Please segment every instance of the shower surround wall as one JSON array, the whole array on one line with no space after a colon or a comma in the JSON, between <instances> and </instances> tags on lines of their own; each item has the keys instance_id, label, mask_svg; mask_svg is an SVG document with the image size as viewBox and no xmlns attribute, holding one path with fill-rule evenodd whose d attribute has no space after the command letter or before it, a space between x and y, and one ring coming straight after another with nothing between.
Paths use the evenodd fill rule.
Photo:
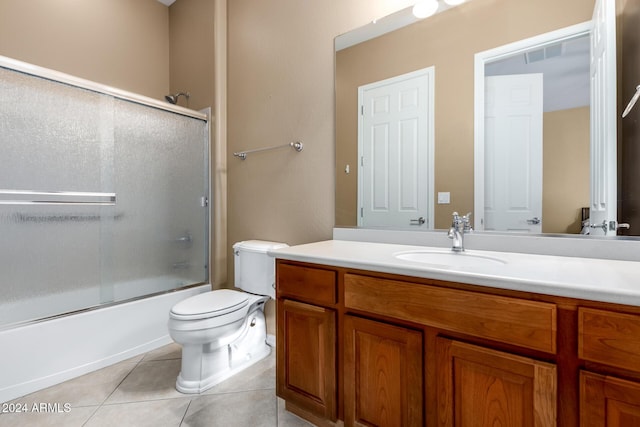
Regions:
<instances>
[{"instance_id":1,"label":"shower surround wall","mask_svg":"<svg viewBox=\"0 0 640 427\"><path fill-rule=\"evenodd\" d=\"M208 282L208 147L209 135L207 117L202 114L9 59L0 57L0 148L0 347L7 349L2 339L31 322L202 284ZM2 371L17 367L1 363L0 378L6 378ZM166 316L156 319L166 331ZM13 385L0 383L0 396L3 389ZM56 357L47 349L47 358ZM107 359L113 355L96 355ZM99 328L110 328L107 322ZM124 355L132 349L121 349Z\"/></svg>"}]
</instances>

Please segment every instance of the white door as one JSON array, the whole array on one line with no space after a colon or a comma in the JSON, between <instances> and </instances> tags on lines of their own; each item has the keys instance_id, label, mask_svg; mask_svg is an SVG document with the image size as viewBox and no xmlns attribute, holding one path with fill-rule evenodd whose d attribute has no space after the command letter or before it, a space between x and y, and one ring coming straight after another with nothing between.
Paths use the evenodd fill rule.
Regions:
<instances>
[{"instance_id":1,"label":"white door","mask_svg":"<svg viewBox=\"0 0 640 427\"><path fill-rule=\"evenodd\" d=\"M433 228L433 93L434 67L425 69L367 85L359 88L359 104L360 108L358 134L359 158L359 226Z\"/></svg>"},{"instance_id":2,"label":"white door","mask_svg":"<svg viewBox=\"0 0 640 427\"><path fill-rule=\"evenodd\" d=\"M591 234L602 235L606 234L615 235L617 226L617 200L616 107L616 29L615 0L597 0L594 11L593 19L591 58L591 181L590 220L591 224L604 226L591 229Z\"/></svg>"},{"instance_id":3,"label":"white door","mask_svg":"<svg viewBox=\"0 0 640 427\"><path fill-rule=\"evenodd\" d=\"M521 75L495 76L485 78L485 148L484 230L514 231L540 233L542 217L543 82L543 74L523 74Z\"/></svg>"}]
</instances>

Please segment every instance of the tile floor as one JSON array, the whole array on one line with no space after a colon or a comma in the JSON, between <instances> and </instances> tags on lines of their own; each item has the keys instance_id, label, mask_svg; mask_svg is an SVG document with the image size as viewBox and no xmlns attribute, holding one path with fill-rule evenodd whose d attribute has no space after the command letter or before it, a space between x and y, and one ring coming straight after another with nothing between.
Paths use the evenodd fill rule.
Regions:
<instances>
[{"instance_id":1,"label":"tile floor","mask_svg":"<svg viewBox=\"0 0 640 427\"><path fill-rule=\"evenodd\" d=\"M175 391L174 384L180 369L181 348L174 343L164 347L18 399L12 402L23 404L32 409L34 404L50 404L43 412L13 413L0 413L0 427L11 426L29 427L52 426L71 427L78 426L95 427L99 426L138 427L150 426L185 427L201 426L248 427L256 426L273 427L307 427L312 425L285 411L283 401L275 396L275 351L268 357L229 379L199 395L185 395Z\"/></svg>"}]
</instances>

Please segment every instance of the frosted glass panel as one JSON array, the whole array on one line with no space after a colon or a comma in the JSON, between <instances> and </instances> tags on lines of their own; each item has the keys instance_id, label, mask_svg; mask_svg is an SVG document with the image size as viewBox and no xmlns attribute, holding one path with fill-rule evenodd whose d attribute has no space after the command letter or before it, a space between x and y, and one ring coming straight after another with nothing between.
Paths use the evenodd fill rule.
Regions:
<instances>
[{"instance_id":1,"label":"frosted glass panel","mask_svg":"<svg viewBox=\"0 0 640 427\"><path fill-rule=\"evenodd\" d=\"M0 188L51 191L98 191L112 186L111 178L113 142L113 97L0 68L0 112L0 122L2 155L0 159Z\"/></svg>"},{"instance_id":2,"label":"frosted glass panel","mask_svg":"<svg viewBox=\"0 0 640 427\"><path fill-rule=\"evenodd\" d=\"M112 174L113 166L113 98L105 95L0 68L0 147L0 189L43 191L113 192ZM101 218L113 214L113 207L85 206L58 206L0 205L0 320L0 324L49 316L99 304L101 277Z\"/></svg>"},{"instance_id":3,"label":"frosted glass panel","mask_svg":"<svg viewBox=\"0 0 640 427\"><path fill-rule=\"evenodd\" d=\"M116 300L145 293L148 278L157 278L157 283L163 282L164 289L174 289L185 285L206 281L207 209L202 206L202 198L207 196L206 169L206 126L204 122L172 113L118 100L116 111L115 146L115 173L119 207L126 215L114 224L113 246L119 249L114 254L114 282L123 286L120 290L116 289L114 296Z\"/></svg>"},{"instance_id":4,"label":"frosted glass panel","mask_svg":"<svg viewBox=\"0 0 640 427\"><path fill-rule=\"evenodd\" d=\"M109 95L6 69L0 69L0 195L0 327L20 322L48 317L207 281L208 210L201 204L208 191L208 129L205 121L117 99Z\"/></svg>"}]
</instances>

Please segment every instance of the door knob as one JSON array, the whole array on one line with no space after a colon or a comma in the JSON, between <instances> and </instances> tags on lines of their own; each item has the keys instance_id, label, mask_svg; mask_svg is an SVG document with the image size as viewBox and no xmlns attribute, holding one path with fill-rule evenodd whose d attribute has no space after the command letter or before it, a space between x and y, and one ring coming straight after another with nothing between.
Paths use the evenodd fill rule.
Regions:
<instances>
[{"instance_id":1,"label":"door knob","mask_svg":"<svg viewBox=\"0 0 640 427\"><path fill-rule=\"evenodd\" d=\"M411 219L410 221L410 225L416 225L420 226L424 224L426 220L425 221L424 217L421 217L417 219Z\"/></svg>"},{"instance_id":2,"label":"door knob","mask_svg":"<svg viewBox=\"0 0 640 427\"><path fill-rule=\"evenodd\" d=\"M535 217L531 219L526 220L529 225L535 225L540 224L541 220L540 218L536 217Z\"/></svg>"},{"instance_id":3,"label":"door knob","mask_svg":"<svg viewBox=\"0 0 640 427\"><path fill-rule=\"evenodd\" d=\"M619 223L616 221L610 221L610 228L611 230L622 229L630 229L630 224L628 223Z\"/></svg>"}]
</instances>

